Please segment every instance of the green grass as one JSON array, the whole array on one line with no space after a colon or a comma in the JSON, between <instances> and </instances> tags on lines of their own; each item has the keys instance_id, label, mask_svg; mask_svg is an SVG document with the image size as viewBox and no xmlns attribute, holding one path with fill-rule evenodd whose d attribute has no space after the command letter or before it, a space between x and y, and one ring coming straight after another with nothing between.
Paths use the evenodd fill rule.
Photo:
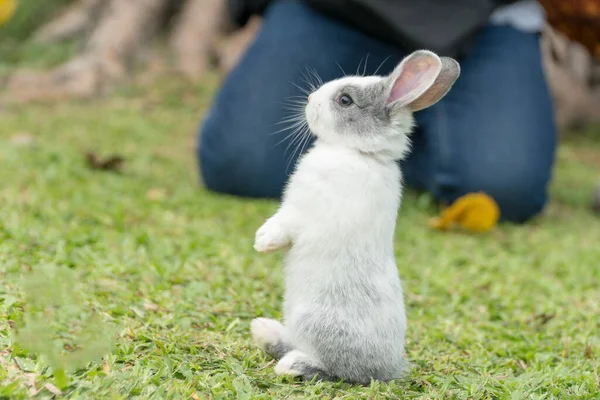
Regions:
<instances>
[{"instance_id":1,"label":"green grass","mask_svg":"<svg viewBox=\"0 0 600 400\"><path fill-rule=\"evenodd\" d=\"M408 326L406 352L414 369L405 381L359 387L341 383L305 383L275 376L270 361L249 341L249 321L256 316L280 317L283 288L281 254L259 255L252 250L254 231L276 210L276 202L240 199L208 193L199 185L194 156L194 130L210 99L213 83L190 87L170 80L146 89L133 88L98 103L73 103L0 110L0 398L51 397L55 386L63 387L63 394L72 398L323 398L380 398L535 399L598 398L600 383L596 369L600 345L600 221L588 210L592 187L599 177L600 142L597 130L562 145L552 190L553 200L543 217L524 226L504 225L487 235L433 232L426 223L435 212L427 196L407 195L397 225L396 256L407 297ZM89 149L104 155L117 152L127 158L121 174L88 170L82 154ZM67 373L68 384L55 377L51 365L59 369L61 362L47 359L59 349L65 356L79 354L83 360ZM90 316L102 317L101 337L76 338ZM42 336L36 343L16 343L28 330ZM78 343L94 354L72 352Z\"/></svg>"}]
</instances>

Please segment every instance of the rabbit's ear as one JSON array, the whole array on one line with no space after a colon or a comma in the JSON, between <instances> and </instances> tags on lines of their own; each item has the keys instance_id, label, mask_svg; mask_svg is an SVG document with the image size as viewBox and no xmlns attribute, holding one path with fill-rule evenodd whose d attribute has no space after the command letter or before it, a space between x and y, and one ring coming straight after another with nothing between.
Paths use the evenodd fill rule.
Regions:
<instances>
[{"instance_id":1,"label":"rabbit's ear","mask_svg":"<svg viewBox=\"0 0 600 400\"><path fill-rule=\"evenodd\" d=\"M387 104L391 109L406 108L416 111L429 107L441 99L450 89L460 74L459 64L455 60L446 57L440 58L435 53L424 50L420 50L413 53L404 59L396 68L389 77L390 87Z\"/></svg>"}]
</instances>

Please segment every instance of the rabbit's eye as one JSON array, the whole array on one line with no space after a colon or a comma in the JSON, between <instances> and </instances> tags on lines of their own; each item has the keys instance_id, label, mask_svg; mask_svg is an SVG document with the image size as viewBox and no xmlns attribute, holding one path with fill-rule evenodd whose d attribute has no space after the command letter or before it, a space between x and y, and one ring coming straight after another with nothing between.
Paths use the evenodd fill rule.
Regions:
<instances>
[{"instance_id":1,"label":"rabbit's eye","mask_svg":"<svg viewBox=\"0 0 600 400\"><path fill-rule=\"evenodd\" d=\"M353 100L350 96L346 94L342 94L339 98L338 100L339 104L345 107L349 106L353 104Z\"/></svg>"}]
</instances>

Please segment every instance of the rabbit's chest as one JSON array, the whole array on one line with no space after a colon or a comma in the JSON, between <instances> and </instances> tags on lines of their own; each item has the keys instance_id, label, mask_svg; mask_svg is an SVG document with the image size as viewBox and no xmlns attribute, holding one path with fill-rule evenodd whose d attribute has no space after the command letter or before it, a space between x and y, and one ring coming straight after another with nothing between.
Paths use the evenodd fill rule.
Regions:
<instances>
[{"instance_id":1,"label":"rabbit's chest","mask_svg":"<svg viewBox=\"0 0 600 400\"><path fill-rule=\"evenodd\" d=\"M373 236L386 232L393 231L401 198L401 180L399 170L376 164L360 163L330 166L332 165L305 165L303 169L299 169L297 174L292 181L287 194L289 199L303 216L302 231L309 235L327 235L329 241L341 236L346 239L353 234Z\"/></svg>"}]
</instances>

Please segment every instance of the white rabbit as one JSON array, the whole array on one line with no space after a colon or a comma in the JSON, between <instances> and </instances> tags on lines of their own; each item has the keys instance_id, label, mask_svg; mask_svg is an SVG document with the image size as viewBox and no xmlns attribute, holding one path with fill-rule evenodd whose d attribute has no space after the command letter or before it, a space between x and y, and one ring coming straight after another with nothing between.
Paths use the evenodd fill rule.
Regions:
<instances>
[{"instance_id":1,"label":"white rabbit","mask_svg":"<svg viewBox=\"0 0 600 400\"><path fill-rule=\"evenodd\" d=\"M445 95L460 75L459 63L449 58L441 58L429 51L419 50L406 57L389 76L347 77L325 83L308 97L305 112L306 121L316 140L313 147L301 158L287 185L280 208L257 232L254 248L261 253L288 247L285 269L284 325L272 319L258 318L251 322L252 337L268 354L279 360L274 372L294 376L368 384L372 379L386 381L401 377L407 368L404 353L406 321L402 288L394 258L393 241L396 219L401 200L402 178L397 162L406 156L410 148L409 134L414 124L412 112L431 106Z\"/></svg>"}]
</instances>

